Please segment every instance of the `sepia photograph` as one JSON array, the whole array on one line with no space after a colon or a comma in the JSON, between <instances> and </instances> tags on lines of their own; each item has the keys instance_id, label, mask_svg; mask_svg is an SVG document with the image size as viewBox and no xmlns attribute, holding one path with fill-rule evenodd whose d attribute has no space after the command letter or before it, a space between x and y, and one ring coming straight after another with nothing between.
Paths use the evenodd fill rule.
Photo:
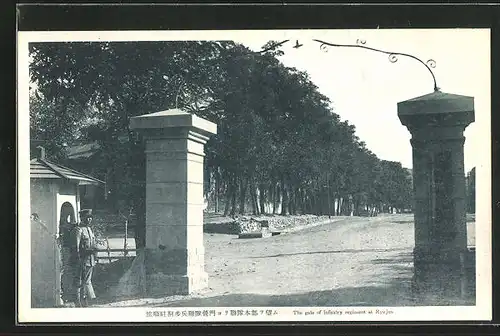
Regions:
<instances>
[{"instance_id":1,"label":"sepia photograph","mask_svg":"<svg viewBox=\"0 0 500 336\"><path fill-rule=\"evenodd\" d=\"M491 320L491 180L490 31L486 29L430 29L306 30L18 32L18 173L19 197L17 298L19 322L170 322Z\"/></svg>"}]
</instances>

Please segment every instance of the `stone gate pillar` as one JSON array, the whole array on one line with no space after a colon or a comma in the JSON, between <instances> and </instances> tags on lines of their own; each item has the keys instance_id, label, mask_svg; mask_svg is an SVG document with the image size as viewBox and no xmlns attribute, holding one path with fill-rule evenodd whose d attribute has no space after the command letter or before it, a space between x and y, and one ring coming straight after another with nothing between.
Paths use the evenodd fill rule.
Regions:
<instances>
[{"instance_id":1,"label":"stone gate pillar","mask_svg":"<svg viewBox=\"0 0 500 336\"><path fill-rule=\"evenodd\" d=\"M464 297L466 288L466 270L464 265L467 255L466 203L464 161L464 130L474 119L474 98L470 97L444 93L437 91L430 94L398 103L398 115L402 124L406 126L412 135L413 163L415 240L414 257L414 287L419 297L431 296L438 299Z\"/></svg>"},{"instance_id":2,"label":"stone gate pillar","mask_svg":"<svg viewBox=\"0 0 500 336\"><path fill-rule=\"evenodd\" d=\"M210 135L216 134L217 126L213 123L178 109L170 110L133 117L130 121L130 128L142 132L145 140L146 164L146 227L145 266L147 294L155 296L162 295L189 294L207 286L208 276L204 269L203 218L203 176L204 146Z\"/></svg>"}]
</instances>

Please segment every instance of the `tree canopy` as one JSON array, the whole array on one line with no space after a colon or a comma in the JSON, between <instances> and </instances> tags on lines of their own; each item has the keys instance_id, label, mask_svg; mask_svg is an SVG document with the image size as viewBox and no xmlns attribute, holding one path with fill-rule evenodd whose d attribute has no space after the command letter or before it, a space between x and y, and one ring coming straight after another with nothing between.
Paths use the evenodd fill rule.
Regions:
<instances>
[{"instance_id":1,"label":"tree canopy","mask_svg":"<svg viewBox=\"0 0 500 336\"><path fill-rule=\"evenodd\" d=\"M126 200L140 212L144 202L144 156L140 137L128 128L130 117L177 107L216 123L219 132L206 145L206 196L218 212L223 207L226 214L244 213L248 205L254 214L269 212L286 214L309 213L330 215L381 211L384 207L411 208L411 185L408 172L398 163L379 160L355 134L355 127L339 117L334 111L328 97L324 96L306 73L283 65L279 60L279 50L258 55L244 46L230 41L181 41L177 42L108 42L30 43L30 77L35 86L30 97L31 137L43 142L51 155L64 161L65 146L96 141L102 145L101 173L113 186L113 200Z\"/></svg>"}]
</instances>

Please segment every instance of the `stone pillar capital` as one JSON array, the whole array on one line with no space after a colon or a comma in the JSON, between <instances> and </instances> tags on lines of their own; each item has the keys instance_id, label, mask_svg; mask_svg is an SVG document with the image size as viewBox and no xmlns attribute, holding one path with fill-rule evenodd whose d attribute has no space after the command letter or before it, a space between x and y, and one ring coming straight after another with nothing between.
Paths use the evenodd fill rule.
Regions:
<instances>
[{"instance_id":1,"label":"stone pillar capital","mask_svg":"<svg viewBox=\"0 0 500 336\"><path fill-rule=\"evenodd\" d=\"M146 138L154 138L158 139L165 138L188 138L195 141L204 143L208 140L209 136L217 133L217 125L207 120L186 112L179 109L172 109L138 116L130 118L130 128L142 132Z\"/></svg>"},{"instance_id":2,"label":"stone pillar capital","mask_svg":"<svg viewBox=\"0 0 500 336\"><path fill-rule=\"evenodd\" d=\"M426 138L414 136L410 140L412 147L414 149L426 150L431 151L432 147L430 146L434 145L449 146L454 145L463 146L465 142L465 138L462 134L462 136L443 138L444 137Z\"/></svg>"}]
</instances>

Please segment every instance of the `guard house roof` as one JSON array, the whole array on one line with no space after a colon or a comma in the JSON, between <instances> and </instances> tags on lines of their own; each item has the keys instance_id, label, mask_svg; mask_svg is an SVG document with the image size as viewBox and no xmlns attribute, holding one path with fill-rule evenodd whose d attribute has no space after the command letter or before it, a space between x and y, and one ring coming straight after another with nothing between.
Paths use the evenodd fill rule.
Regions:
<instances>
[{"instance_id":1,"label":"guard house roof","mask_svg":"<svg viewBox=\"0 0 500 336\"><path fill-rule=\"evenodd\" d=\"M44 159L39 158L35 158L30 161L30 179L63 179L73 181L81 185L87 185L91 184L95 185L100 184L104 184L104 182L88 175L86 175L66 167L61 166Z\"/></svg>"}]
</instances>

